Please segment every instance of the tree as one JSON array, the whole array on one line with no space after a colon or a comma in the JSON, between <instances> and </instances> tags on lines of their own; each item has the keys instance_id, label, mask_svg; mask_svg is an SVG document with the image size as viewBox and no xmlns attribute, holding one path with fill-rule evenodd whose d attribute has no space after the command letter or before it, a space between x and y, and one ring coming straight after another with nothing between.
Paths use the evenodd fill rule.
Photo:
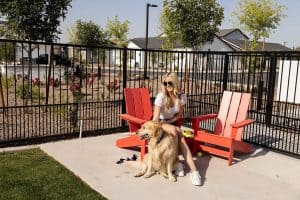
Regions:
<instances>
[{"instance_id":1,"label":"tree","mask_svg":"<svg viewBox=\"0 0 300 200\"><path fill-rule=\"evenodd\" d=\"M161 28L166 37L165 40L167 47L172 47L173 42L177 39L181 41L185 47L196 48L202 46L206 42L211 41L215 38L215 33L218 32L218 27L221 23L223 19L223 8L214 0L164 0L162 13L160 19L161 24Z\"/></svg>"},{"instance_id":2,"label":"tree","mask_svg":"<svg viewBox=\"0 0 300 200\"><path fill-rule=\"evenodd\" d=\"M15 44L14 44L10 42L0 42L0 61L9 62L13 62L15 59L15 50L16 52Z\"/></svg>"},{"instance_id":3,"label":"tree","mask_svg":"<svg viewBox=\"0 0 300 200\"><path fill-rule=\"evenodd\" d=\"M94 46L98 46L100 45L104 46L109 44L109 42L107 34L100 26L92 22L93 21L86 22L79 20L77 20L75 24L71 28L67 30L68 32L69 40L71 43L83 45Z\"/></svg>"},{"instance_id":4,"label":"tree","mask_svg":"<svg viewBox=\"0 0 300 200\"><path fill-rule=\"evenodd\" d=\"M15 37L14 34L11 29L10 29L4 24L5 25L0 25L0 38L11 39L13 39ZM1 12L0 14L1 16Z\"/></svg>"},{"instance_id":5,"label":"tree","mask_svg":"<svg viewBox=\"0 0 300 200\"><path fill-rule=\"evenodd\" d=\"M273 31L279 25L282 18L287 16L283 13L286 7L277 4L271 0L240 0L236 9L232 14L235 19L234 23L238 26L243 30L250 33L251 37L252 37L250 45L250 50L257 50L258 46L258 40L268 38Z\"/></svg>"},{"instance_id":6,"label":"tree","mask_svg":"<svg viewBox=\"0 0 300 200\"><path fill-rule=\"evenodd\" d=\"M110 45L109 39L108 38L108 34L98 25L91 21L87 22L81 21L82 20L77 20L76 22L71 28L67 29L68 33L69 41L74 44L84 45L91 46L106 46ZM90 58L99 56L99 57L101 61L103 60L105 56L105 52L103 49L89 48L88 49L88 57ZM78 51L73 52L75 53L74 58L80 60L79 56L80 52L78 48Z\"/></svg>"},{"instance_id":7,"label":"tree","mask_svg":"<svg viewBox=\"0 0 300 200\"><path fill-rule=\"evenodd\" d=\"M58 28L60 24L60 18L64 19L67 12L67 10L70 5L71 0L37 0L33 1L27 0L13 0L9 1L5 0L0 0L0 14L4 16L7 21L5 25L10 32L11 30L10 37L12 34L14 38L23 40L52 42L58 39L58 35L60 31ZM32 51L36 48L29 43L28 48L23 48L28 51L29 62L28 75L28 80L27 84L29 91L26 92L26 100L25 105L27 105L27 101L30 96L32 91L31 83L32 61ZM46 100L45 104L48 105L49 86L51 71L51 67L53 64L53 45L51 45L50 56L50 65L48 73L48 80L46 88Z\"/></svg>"},{"instance_id":8,"label":"tree","mask_svg":"<svg viewBox=\"0 0 300 200\"><path fill-rule=\"evenodd\" d=\"M58 28L60 24L60 18L65 18L67 10L70 5L71 0L37 0L33 1L27 0L13 0L9 1L5 0L0 0L0 11L1 15L5 16L7 22L5 25L12 33L16 39L28 40L35 41L41 41L52 42L58 38L58 34L61 33Z\"/></svg>"},{"instance_id":9,"label":"tree","mask_svg":"<svg viewBox=\"0 0 300 200\"><path fill-rule=\"evenodd\" d=\"M106 29L111 42L112 42L118 46L119 47L123 47L127 46L128 42L127 36L128 34L129 26L130 22L127 20L123 22L121 22L119 21L117 16L115 16L115 17L107 22Z\"/></svg>"},{"instance_id":10,"label":"tree","mask_svg":"<svg viewBox=\"0 0 300 200\"><path fill-rule=\"evenodd\" d=\"M79 20L78 19L74 25L71 28L67 29L68 33L69 41L74 44L84 45L89 46L86 50L86 55L88 59L86 62L93 61L93 58L98 56L102 60L105 55L104 49L95 48L98 46L105 46L109 44L109 41L107 35L100 26L92 22L93 21L86 22ZM78 84L78 79L72 78L71 88L70 89L73 95L73 103L71 109L71 121L73 126L76 127L77 123L78 117L79 104L81 103L82 95L81 91L83 74L85 70L84 69L82 63L81 63L83 59L79 56L81 53L81 47L74 51L73 59L81 62L76 65L77 76L80 79ZM97 69L100 70L99 64Z\"/></svg>"}]
</instances>

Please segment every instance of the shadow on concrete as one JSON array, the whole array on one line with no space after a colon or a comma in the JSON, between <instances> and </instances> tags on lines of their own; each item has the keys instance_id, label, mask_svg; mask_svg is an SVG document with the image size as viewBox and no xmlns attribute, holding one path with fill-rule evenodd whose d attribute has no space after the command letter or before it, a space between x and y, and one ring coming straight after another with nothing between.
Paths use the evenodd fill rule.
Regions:
<instances>
[{"instance_id":1,"label":"shadow on concrete","mask_svg":"<svg viewBox=\"0 0 300 200\"><path fill-rule=\"evenodd\" d=\"M233 165L237 164L246 160L250 158L261 157L259 156L264 156L270 151L263 148L258 147L253 145L254 149L254 152L246 154L245 153L235 152L234 155L234 160L232 164Z\"/></svg>"},{"instance_id":2,"label":"shadow on concrete","mask_svg":"<svg viewBox=\"0 0 300 200\"><path fill-rule=\"evenodd\" d=\"M197 157L196 161L195 159L194 161L197 168L198 169L201 176L201 181L202 185L204 185L206 180L206 173L209 166L209 163L212 157L212 156L208 154L205 154L200 157Z\"/></svg>"}]
</instances>

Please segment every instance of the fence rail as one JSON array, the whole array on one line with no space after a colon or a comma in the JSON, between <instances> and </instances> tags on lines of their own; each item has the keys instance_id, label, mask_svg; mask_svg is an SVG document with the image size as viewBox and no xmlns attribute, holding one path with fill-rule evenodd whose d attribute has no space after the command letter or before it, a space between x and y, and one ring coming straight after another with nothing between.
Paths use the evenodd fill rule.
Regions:
<instances>
[{"instance_id":1,"label":"fence rail","mask_svg":"<svg viewBox=\"0 0 300 200\"><path fill-rule=\"evenodd\" d=\"M93 46L88 46L53 43L32 42L0 39L0 45L0 145L5 146L17 141L23 144L31 140L78 135L80 122L83 121L83 134L88 135L126 129L124 124L118 116L125 111L123 96L123 87L148 87L153 99L160 89L163 75L168 71L176 72L180 80L182 90L188 95L188 102L184 114L186 126L190 125L189 117L218 111L221 97L224 90L247 92L252 94L249 117L255 119L255 123L247 128L243 137L246 141L296 155L300 155L299 129L300 125L300 71L299 66L300 52L212 52L148 50ZM212 120L209 124L201 124L202 128L213 129L214 124Z\"/></svg>"}]
</instances>

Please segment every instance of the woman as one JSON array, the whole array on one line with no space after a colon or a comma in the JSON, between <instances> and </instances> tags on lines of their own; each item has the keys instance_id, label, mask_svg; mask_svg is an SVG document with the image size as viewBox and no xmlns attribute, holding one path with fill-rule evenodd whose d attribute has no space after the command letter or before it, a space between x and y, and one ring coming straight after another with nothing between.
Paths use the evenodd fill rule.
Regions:
<instances>
[{"instance_id":1,"label":"woman","mask_svg":"<svg viewBox=\"0 0 300 200\"><path fill-rule=\"evenodd\" d=\"M201 185L201 177L199 173L196 168L195 164L193 160L191 152L184 138L181 134L180 128L176 125L176 121L182 117L183 109L186 102L186 95L180 92L178 83L178 79L175 73L168 73L164 76L161 92L157 96L154 103L155 105L154 109L153 120L162 122L162 128L166 131L171 133L175 136L178 137L180 152L182 154L191 170L190 177L193 185ZM182 167L182 163L177 169L175 173L180 176L184 176L183 165Z\"/></svg>"}]
</instances>

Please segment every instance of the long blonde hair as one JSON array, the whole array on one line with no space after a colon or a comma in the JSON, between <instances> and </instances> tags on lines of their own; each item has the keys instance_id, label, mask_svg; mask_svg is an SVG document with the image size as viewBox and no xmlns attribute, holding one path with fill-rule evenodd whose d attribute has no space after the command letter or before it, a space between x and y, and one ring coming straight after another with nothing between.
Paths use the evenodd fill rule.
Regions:
<instances>
[{"instance_id":1,"label":"long blonde hair","mask_svg":"<svg viewBox=\"0 0 300 200\"><path fill-rule=\"evenodd\" d=\"M179 85L178 78L176 74L172 72L168 72L165 76L162 83L161 88L161 92L163 93L164 97L163 102L164 106L168 111L171 107L175 106L178 106L179 109L180 105L180 98L181 94ZM173 102L171 97L165 86L164 87L163 83L169 76L172 80L174 89L173 92L174 97L175 95L176 100L177 101Z\"/></svg>"}]
</instances>

